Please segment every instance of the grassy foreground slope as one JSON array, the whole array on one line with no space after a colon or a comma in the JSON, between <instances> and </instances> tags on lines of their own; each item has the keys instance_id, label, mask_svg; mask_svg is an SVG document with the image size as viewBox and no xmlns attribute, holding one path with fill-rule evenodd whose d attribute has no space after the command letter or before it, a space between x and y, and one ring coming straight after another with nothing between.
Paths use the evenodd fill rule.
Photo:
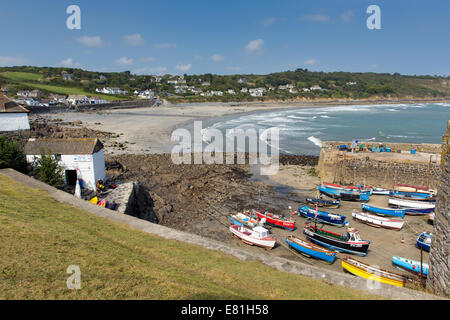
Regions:
<instances>
[{"instance_id":1,"label":"grassy foreground slope","mask_svg":"<svg viewBox=\"0 0 450 320\"><path fill-rule=\"evenodd\" d=\"M56 201L44 191L30 188L0 174L0 299L370 299L377 298L352 289L327 284L322 281L278 271L257 262L244 262L226 254L132 230L81 210ZM78 265L81 270L81 290L68 290L66 286L67 275L66 270L69 265Z\"/></svg>"}]
</instances>

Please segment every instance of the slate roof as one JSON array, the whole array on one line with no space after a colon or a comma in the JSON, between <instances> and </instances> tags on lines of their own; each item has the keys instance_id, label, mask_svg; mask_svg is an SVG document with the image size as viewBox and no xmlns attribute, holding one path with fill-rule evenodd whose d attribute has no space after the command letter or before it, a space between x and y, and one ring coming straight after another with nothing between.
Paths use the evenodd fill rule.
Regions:
<instances>
[{"instance_id":1,"label":"slate roof","mask_svg":"<svg viewBox=\"0 0 450 320\"><path fill-rule=\"evenodd\" d=\"M80 155L93 154L103 149L103 144L96 138L79 138L75 139L30 139L26 144L23 152L27 155L41 155L41 147L46 154L50 152L51 154L66 155Z\"/></svg>"},{"instance_id":2,"label":"slate roof","mask_svg":"<svg viewBox=\"0 0 450 320\"><path fill-rule=\"evenodd\" d=\"M30 111L25 108L12 100L5 96L0 92L0 113L29 113Z\"/></svg>"}]
</instances>

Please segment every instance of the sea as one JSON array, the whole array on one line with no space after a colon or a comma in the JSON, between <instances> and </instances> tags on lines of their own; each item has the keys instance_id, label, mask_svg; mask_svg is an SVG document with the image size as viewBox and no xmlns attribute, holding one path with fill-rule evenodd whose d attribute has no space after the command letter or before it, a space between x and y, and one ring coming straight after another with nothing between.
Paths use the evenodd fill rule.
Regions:
<instances>
[{"instance_id":1,"label":"sea","mask_svg":"<svg viewBox=\"0 0 450 320\"><path fill-rule=\"evenodd\" d=\"M440 144L442 136L445 132L447 123L450 118L450 103L416 103L414 104L348 105L338 106L330 106L296 109L292 107L288 109L257 112L241 115L216 119L207 123L203 128L204 132L211 128L220 130L224 136L234 130L254 128L259 132L264 132L269 128L277 127L279 131L279 153L297 155L319 155L321 146L323 141L350 141L357 140L362 143L370 141L381 142L392 142L416 144L421 143L431 143Z\"/></svg>"}]
</instances>

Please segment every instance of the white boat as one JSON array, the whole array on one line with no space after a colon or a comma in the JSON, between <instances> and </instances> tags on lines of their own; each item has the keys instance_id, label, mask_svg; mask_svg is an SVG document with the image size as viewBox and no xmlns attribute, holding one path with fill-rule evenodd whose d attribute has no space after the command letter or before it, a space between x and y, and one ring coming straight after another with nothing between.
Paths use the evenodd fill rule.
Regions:
<instances>
[{"instance_id":1,"label":"white boat","mask_svg":"<svg viewBox=\"0 0 450 320\"><path fill-rule=\"evenodd\" d=\"M405 200L394 198L389 198L388 202L390 203L388 204L395 206L411 208L426 209L434 209L436 204L427 202L410 200Z\"/></svg>"},{"instance_id":2,"label":"white boat","mask_svg":"<svg viewBox=\"0 0 450 320\"><path fill-rule=\"evenodd\" d=\"M372 194L375 195L389 195L391 191L392 190L386 189L375 187L373 187L372 190Z\"/></svg>"},{"instance_id":3,"label":"white boat","mask_svg":"<svg viewBox=\"0 0 450 320\"><path fill-rule=\"evenodd\" d=\"M353 218L361 222L375 227L379 227L396 230L400 230L403 226L405 222L404 220L400 219L394 219L370 214L365 212L361 212L354 210L352 213Z\"/></svg>"},{"instance_id":4,"label":"white boat","mask_svg":"<svg viewBox=\"0 0 450 320\"><path fill-rule=\"evenodd\" d=\"M258 226L252 229L243 226L237 225L232 225L228 228L234 236L240 239L245 243L252 245L256 245L268 249L272 249L276 243L276 239L268 235L268 230L260 226Z\"/></svg>"}]
</instances>

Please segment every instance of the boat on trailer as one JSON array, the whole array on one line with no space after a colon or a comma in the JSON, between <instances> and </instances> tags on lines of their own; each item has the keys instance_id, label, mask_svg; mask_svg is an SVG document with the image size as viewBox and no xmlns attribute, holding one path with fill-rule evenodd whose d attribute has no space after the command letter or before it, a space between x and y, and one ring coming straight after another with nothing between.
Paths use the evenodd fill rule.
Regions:
<instances>
[{"instance_id":1,"label":"boat on trailer","mask_svg":"<svg viewBox=\"0 0 450 320\"><path fill-rule=\"evenodd\" d=\"M307 203L316 204L320 207L339 208L340 204L340 200L330 200L326 199L318 198L307 197L306 200Z\"/></svg>"},{"instance_id":2,"label":"boat on trailer","mask_svg":"<svg viewBox=\"0 0 450 320\"><path fill-rule=\"evenodd\" d=\"M345 256L342 261L342 265L343 269L357 276L375 281L400 287L404 287L407 278L403 275L387 271L374 266L369 265L352 258Z\"/></svg>"},{"instance_id":3,"label":"boat on trailer","mask_svg":"<svg viewBox=\"0 0 450 320\"><path fill-rule=\"evenodd\" d=\"M348 201L369 201L371 191L361 191L357 189L343 189L332 187L326 186L325 184L320 184L318 189L320 193L325 195L334 199L338 199Z\"/></svg>"},{"instance_id":4,"label":"boat on trailer","mask_svg":"<svg viewBox=\"0 0 450 320\"><path fill-rule=\"evenodd\" d=\"M390 197L388 200L389 205L390 205L397 208L405 209L405 214L414 215L421 215L428 214L435 211L435 204L433 203L418 201L405 200L393 198Z\"/></svg>"},{"instance_id":5,"label":"boat on trailer","mask_svg":"<svg viewBox=\"0 0 450 320\"><path fill-rule=\"evenodd\" d=\"M424 232L420 234L417 239L416 242L417 247L429 252L430 251L431 243L432 233L426 232Z\"/></svg>"},{"instance_id":6,"label":"boat on trailer","mask_svg":"<svg viewBox=\"0 0 450 320\"><path fill-rule=\"evenodd\" d=\"M304 240L294 235L288 235L285 240L289 247L294 249L302 254L307 256L316 258L327 261L330 263L333 263L336 257L336 252L328 250L313 243Z\"/></svg>"},{"instance_id":7,"label":"boat on trailer","mask_svg":"<svg viewBox=\"0 0 450 320\"><path fill-rule=\"evenodd\" d=\"M361 203L362 210L385 216L393 216L403 218L405 214L405 209L398 209L379 207L375 206L364 203L362 205Z\"/></svg>"},{"instance_id":8,"label":"boat on trailer","mask_svg":"<svg viewBox=\"0 0 450 320\"><path fill-rule=\"evenodd\" d=\"M341 227L344 226L344 225L346 218L345 216L331 213L317 210L317 218L316 215L316 210L304 205L299 207L297 212L304 217L311 219L317 219L318 222L320 222L337 226Z\"/></svg>"},{"instance_id":9,"label":"boat on trailer","mask_svg":"<svg viewBox=\"0 0 450 320\"><path fill-rule=\"evenodd\" d=\"M370 214L365 212L361 212L354 210L352 213L353 218L363 223L376 227L389 229L396 230L401 230L405 222L404 220L400 219L394 219Z\"/></svg>"},{"instance_id":10,"label":"boat on trailer","mask_svg":"<svg viewBox=\"0 0 450 320\"><path fill-rule=\"evenodd\" d=\"M420 261L417 261L397 256L393 256L392 261L394 265L401 267L407 270L415 273L419 275L421 274L421 265ZM423 277L427 277L429 268L428 264L422 262L422 273Z\"/></svg>"},{"instance_id":11,"label":"boat on trailer","mask_svg":"<svg viewBox=\"0 0 450 320\"><path fill-rule=\"evenodd\" d=\"M261 219L266 219L267 224L282 228L287 229L291 231L295 229L295 221L291 218L287 218L281 215L273 214L266 211L264 212L261 210L252 209L252 213L254 214Z\"/></svg>"},{"instance_id":12,"label":"boat on trailer","mask_svg":"<svg viewBox=\"0 0 450 320\"><path fill-rule=\"evenodd\" d=\"M361 239L358 231L353 228L349 228L345 234L339 234L328 231L317 227L307 223L305 226L303 231L306 235L308 239L317 244L323 247L325 247L331 250L336 250L340 252L345 252L355 254L362 256L367 255L368 249L371 242L368 240L363 240Z\"/></svg>"},{"instance_id":13,"label":"boat on trailer","mask_svg":"<svg viewBox=\"0 0 450 320\"><path fill-rule=\"evenodd\" d=\"M237 238L241 239L245 243L250 245L254 245L262 247L266 249L272 249L276 243L276 239L268 235L268 230L260 226L258 226L252 229L239 225L231 225L229 228L230 232Z\"/></svg>"}]
</instances>

